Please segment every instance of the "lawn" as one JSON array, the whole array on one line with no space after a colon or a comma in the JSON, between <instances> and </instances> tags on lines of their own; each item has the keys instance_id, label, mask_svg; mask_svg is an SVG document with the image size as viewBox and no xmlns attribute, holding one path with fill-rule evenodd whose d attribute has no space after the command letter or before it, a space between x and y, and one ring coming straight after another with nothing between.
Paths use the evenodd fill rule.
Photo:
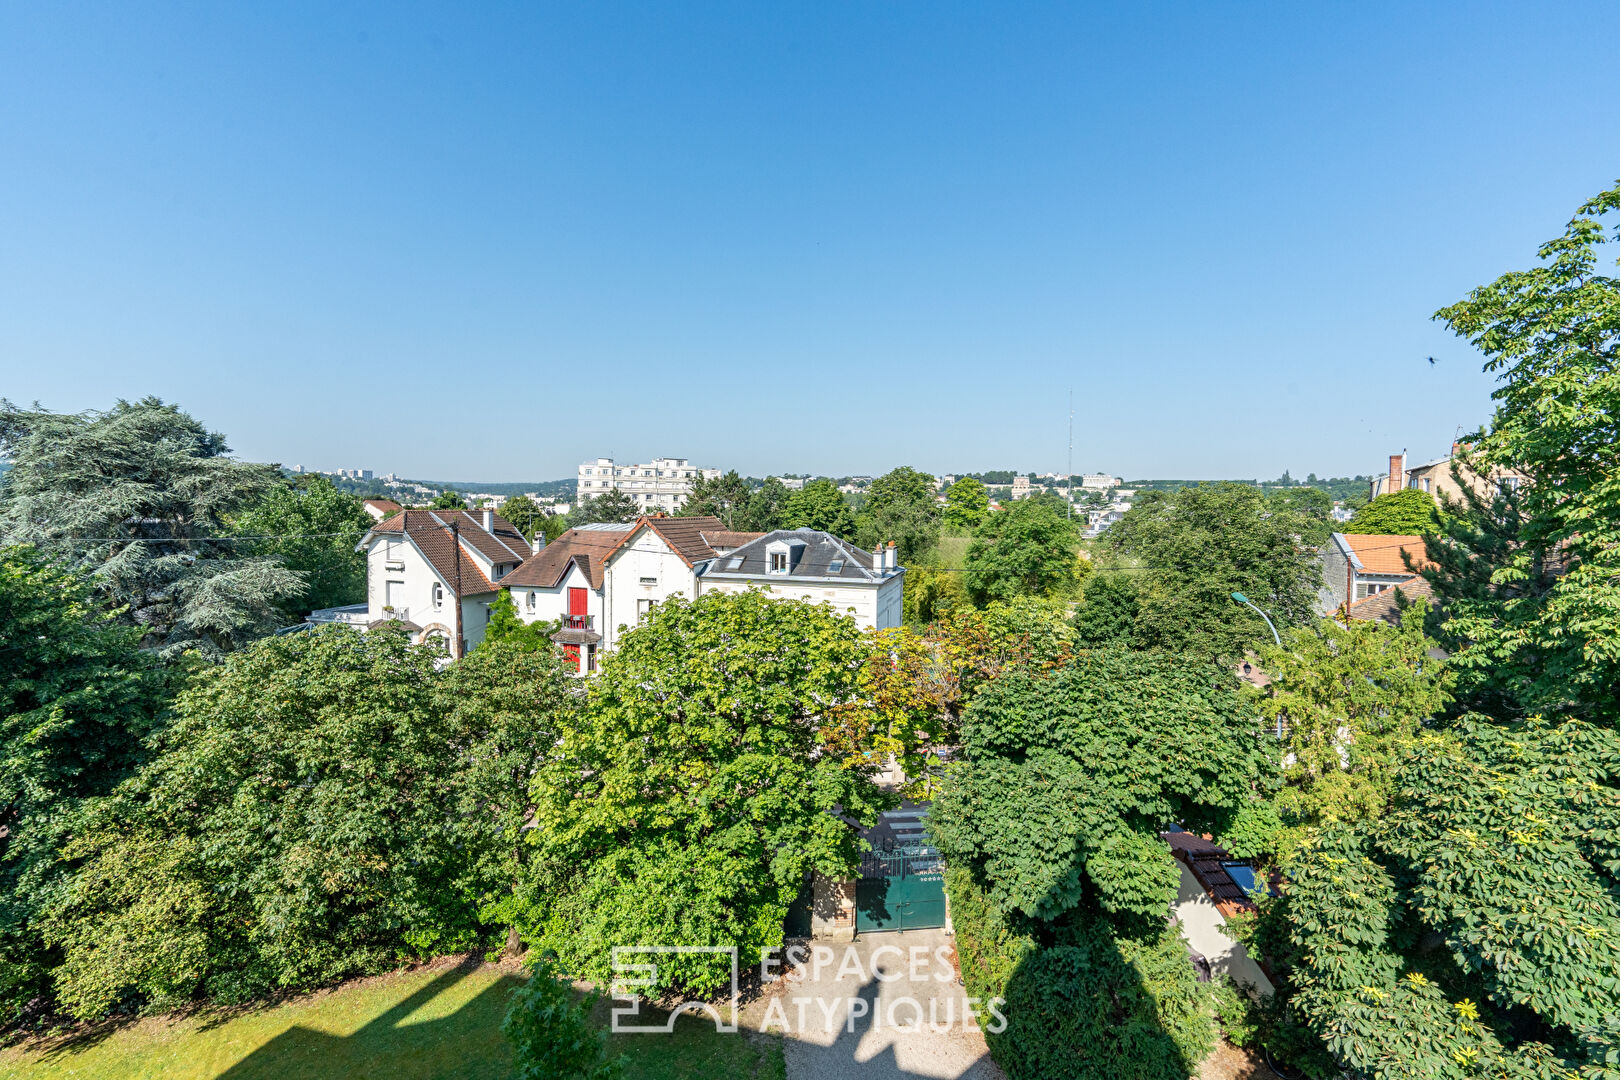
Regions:
<instances>
[{"instance_id":1,"label":"lawn","mask_svg":"<svg viewBox=\"0 0 1620 1080\"><path fill-rule=\"evenodd\" d=\"M233 1013L176 1019L152 1018L82 1036L69 1042L0 1050L0 1078L21 1080L347 1080L493 1080L510 1076L510 1053L499 1027L512 991L522 983L522 971L514 966L441 964L426 969L368 979L273 1006ZM783 1059L779 1040L746 1034L716 1034L711 1023L683 1017L673 1035L625 1035L612 1038L611 1052L628 1056L627 1075L650 1080L783 1080ZM598 1006L598 1017L606 1024L606 1002Z\"/></svg>"}]
</instances>

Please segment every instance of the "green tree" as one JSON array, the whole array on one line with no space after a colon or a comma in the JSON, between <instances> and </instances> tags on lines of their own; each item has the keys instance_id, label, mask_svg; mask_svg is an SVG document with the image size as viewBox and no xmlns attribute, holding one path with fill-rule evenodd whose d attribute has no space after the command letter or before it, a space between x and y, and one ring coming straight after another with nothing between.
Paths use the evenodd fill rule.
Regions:
<instances>
[{"instance_id":1,"label":"green tree","mask_svg":"<svg viewBox=\"0 0 1620 1080\"><path fill-rule=\"evenodd\" d=\"M1268 505L1292 516L1300 525L1301 539L1308 544L1319 546L1327 542L1333 529L1332 515L1333 501L1327 492L1314 487L1289 487L1268 492L1266 501Z\"/></svg>"},{"instance_id":2,"label":"green tree","mask_svg":"<svg viewBox=\"0 0 1620 1080\"><path fill-rule=\"evenodd\" d=\"M692 490L678 511L676 516L711 516L719 519L727 529L736 529L744 527L739 523L747 514L751 494L748 484L734 469L720 476L711 478L700 476L693 481Z\"/></svg>"},{"instance_id":3,"label":"green tree","mask_svg":"<svg viewBox=\"0 0 1620 1080\"><path fill-rule=\"evenodd\" d=\"M1495 582L1504 585L1536 579L1553 556L1564 570L1549 587L1502 595L1494 612L1476 607L1459 617L1456 633L1470 641L1458 665L1510 664L1525 678L1517 693L1525 710L1573 707L1610 725L1620 723L1613 687L1620 681L1620 457L1620 279L1599 272L1600 247L1617 239L1609 216L1620 210L1619 184L1584 204L1561 236L1541 246L1539 266L1506 274L1436 314L1438 319L1485 352L1485 369L1501 378L1490 428L1476 441L1476 470L1512 469L1527 477L1518 496L1525 521L1509 564L1495 571Z\"/></svg>"},{"instance_id":4,"label":"green tree","mask_svg":"<svg viewBox=\"0 0 1620 1080\"><path fill-rule=\"evenodd\" d=\"M538 622L526 622L521 619L508 589L502 589L496 600L491 603L488 623L485 632L484 643L503 642L527 652L550 652L556 650L548 635L555 630L554 624Z\"/></svg>"},{"instance_id":5,"label":"green tree","mask_svg":"<svg viewBox=\"0 0 1620 1080\"><path fill-rule=\"evenodd\" d=\"M784 511L785 523L782 527L791 529L804 528L824 531L845 540L853 541L856 529L854 517L849 507L833 482L827 478L807 481L803 488L790 494Z\"/></svg>"},{"instance_id":6,"label":"green tree","mask_svg":"<svg viewBox=\"0 0 1620 1080\"><path fill-rule=\"evenodd\" d=\"M544 900L534 945L555 951L566 969L591 978L606 978L614 944L734 945L752 958L760 947L780 945L787 909L813 869L837 878L851 874L861 843L848 821L873 822L886 800L870 779L872 765L858 754L823 752L839 731L868 729L849 714L862 712L860 675L871 647L851 622L823 606L781 601L752 593L668 599L624 638L591 685L585 713L564 735L561 757L543 767L536 781L536 864L542 872L532 892ZM728 978L729 967L710 956L691 956L658 965L660 984L707 992Z\"/></svg>"},{"instance_id":7,"label":"green tree","mask_svg":"<svg viewBox=\"0 0 1620 1080\"><path fill-rule=\"evenodd\" d=\"M462 494L453 488L442 490L429 504L429 509L448 509L452 510L468 508L466 501Z\"/></svg>"},{"instance_id":8,"label":"green tree","mask_svg":"<svg viewBox=\"0 0 1620 1080\"><path fill-rule=\"evenodd\" d=\"M366 598L366 561L355 546L373 523L360 498L338 491L325 476L305 475L272 487L255 506L233 519L230 524L239 535L274 538L255 541L249 549L256 555L275 558L284 566L303 575L304 589L302 595L280 606L284 619L295 622L307 610L364 602Z\"/></svg>"},{"instance_id":9,"label":"green tree","mask_svg":"<svg viewBox=\"0 0 1620 1080\"><path fill-rule=\"evenodd\" d=\"M1284 949L1270 954L1283 994L1323 1041L1338 1066L1362 1075L1464 1077L1608 1076L1613 1067L1614 972L1620 969L1620 893L1616 890L1620 848L1620 742L1614 732L1572 720L1505 725L1476 718L1452 734L1426 733L1411 747L1397 775L1390 807L1377 823L1326 828L1289 863L1287 893L1266 915L1282 924ZM1430 938L1445 941L1445 949L1426 948Z\"/></svg>"},{"instance_id":10,"label":"green tree","mask_svg":"<svg viewBox=\"0 0 1620 1080\"><path fill-rule=\"evenodd\" d=\"M1186 487L1174 492L1146 492L1106 535L1109 546L1140 561L1143 571L1137 575L1138 638L1144 645L1214 655L1236 656L1271 636L1260 616L1231 600L1232 592L1243 592L1282 626L1302 625L1311 619L1322 576L1319 557L1304 540L1311 527L1295 515L1279 511L1255 488L1244 483L1227 482Z\"/></svg>"},{"instance_id":11,"label":"green tree","mask_svg":"<svg viewBox=\"0 0 1620 1080\"><path fill-rule=\"evenodd\" d=\"M1432 496L1425 492L1411 488L1378 496L1355 513L1342 531L1358 534L1398 535L1430 535L1436 533L1439 522L1436 505Z\"/></svg>"},{"instance_id":12,"label":"green tree","mask_svg":"<svg viewBox=\"0 0 1620 1080\"><path fill-rule=\"evenodd\" d=\"M109 607L124 609L124 618L143 630L143 643L171 658L191 649L213 659L278 627L283 607L305 591L305 580L273 557L247 555L240 543L221 539L231 518L258 503L279 481L274 467L233 460L223 435L211 432L177 407L149 397L135 403L120 401L109 411L70 415L22 411L0 400L0 453L13 463L0 480L0 543L32 543L73 570L88 575Z\"/></svg>"},{"instance_id":13,"label":"green tree","mask_svg":"<svg viewBox=\"0 0 1620 1080\"><path fill-rule=\"evenodd\" d=\"M940 513L935 500L936 481L932 476L903 465L874 480L870 486L857 523L857 540L864 548L873 549L881 542L895 541L899 559L907 565L927 557L938 544Z\"/></svg>"},{"instance_id":14,"label":"green tree","mask_svg":"<svg viewBox=\"0 0 1620 1080\"><path fill-rule=\"evenodd\" d=\"M622 1060L607 1058L605 1035L590 1019L599 994L576 996L567 978L545 961L536 965L527 984L515 992L501 1029L513 1046L514 1080L616 1080L623 1075Z\"/></svg>"},{"instance_id":15,"label":"green tree","mask_svg":"<svg viewBox=\"0 0 1620 1080\"><path fill-rule=\"evenodd\" d=\"M1269 644L1260 649L1260 665L1269 682L1248 690L1262 716L1280 725L1286 737L1282 774L1285 785L1275 804L1293 828L1278 844L1286 848L1303 837L1302 827L1361 820L1379 815L1390 799L1394 772L1420 733L1422 723L1441 715L1450 701L1454 677L1444 662L1431 656L1435 644L1422 629L1426 608L1420 600L1396 628L1379 622L1353 622L1346 626L1325 618L1289 632L1282 649Z\"/></svg>"},{"instance_id":16,"label":"green tree","mask_svg":"<svg viewBox=\"0 0 1620 1080\"><path fill-rule=\"evenodd\" d=\"M777 477L770 477L750 495L745 512L739 516L735 527L744 531L768 532L785 527L787 504L791 494L782 482Z\"/></svg>"},{"instance_id":17,"label":"green tree","mask_svg":"<svg viewBox=\"0 0 1620 1080\"><path fill-rule=\"evenodd\" d=\"M139 633L103 609L88 584L30 547L0 547L0 800L0 1019L13 1020L30 999L48 996L53 957L40 936L39 918L66 886L70 868L62 849L78 827L88 801L109 794L141 761L144 739L156 728L166 695L163 676L150 654L139 650Z\"/></svg>"},{"instance_id":18,"label":"green tree","mask_svg":"<svg viewBox=\"0 0 1620 1080\"><path fill-rule=\"evenodd\" d=\"M540 529L542 520L546 515L536 503L526 495L516 495L505 500L500 509L501 516L516 528L527 539L532 540Z\"/></svg>"},{"instance_id":19,"label":"green tree","mask_svg":"<svg viewBox=\"0 0 1620 1080\"><path fill-rule=\"evenodd\" d=\"M596 497L587 497L579 501L569 516L570 527L594 523L628 523L636 521L641 512L633 498L616 487Z\"/></svg>"},{"instance_id":20,"label":"green tree","mask_svg":"<svg viewBox=\"0 0 1620 1080\"><path fill-rule=\"evenodd\" d=\"M947 502L943 517L944 524L951 529L969 533L978 528L989 512L988 494L983 484L972 477L963 477L955 482L947 492Z\"/></svg>"},{"instance_id":21,"label":"green tree","mask_svg":"<svg viewBox=\"0 0 1620 1080\"><path fill-rule=\"evenodd\" d=\"M1031 498L1011 502L985 519L965 557L966 589L975 602L981 605L996 600L1008 600L1021 595L1047 596L1067 590L1078 580L1077 554L1078 530L1059 501L1047 498Z\"/></svg>"},{"instance_id":22,"label":"green tree","mask_svg":"<svg viewBox=\"0 0 1620 1080\"><path fill-rule=\"evenodd\" d=\"M56 979L62 1003L78 1017L95 1016L128 997L157 1008L199 996L227 1003L394 966L403 958L476 948L490 939L479 908L506 897L526 774L503 803L487 791L468 791L469 768L512 771L500 741L563 691L536 689L534 672L554 670L554 658L496 645L477 658L447 697L435 650L411 646L402 633L331 627L267 639L204 671L176 701L173 720L154 744L155 757L75 838L65 854L85 862L45 923L46 938L63 951ZM558 731L533 723L528 755L536 759L554 747Z\"/></svg>"},{"instance_id":23,"label":"green tree","mask_svg":"<svg viewBox=\"0 0 1620 1080\"><path fill-rule=\"evenodd\" d=\"M1086 580L1083 588L1082 599L1073 616L1073 624L1078 642L1091 647L1111 646L1136 647L1140 644L1137 637L1139 606L1135 584L1130 574L1117 570L1096 573Z\"/></svg>"}]
</instances>

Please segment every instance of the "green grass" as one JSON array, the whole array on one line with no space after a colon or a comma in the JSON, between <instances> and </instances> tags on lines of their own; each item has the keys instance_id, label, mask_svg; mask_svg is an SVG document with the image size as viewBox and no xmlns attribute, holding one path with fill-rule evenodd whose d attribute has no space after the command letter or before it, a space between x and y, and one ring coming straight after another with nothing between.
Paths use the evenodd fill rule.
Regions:
<instances>
[{"instance_id":1,"label":"green grass","mask_svg":"<svg viewBox=\"0 0 1620 1080\"><path fill-rule=\"evenodd\" d=\"M179 1018L154 1018L80 1034L70 1040L0 1050L0 1078L22 1080L342 1080L504 1080L511 1072L510 1050L499 1030L511 993L523 983L522 973L513 967L483 965L435 968L359 981L336 989L253 1010ZM627 1055L627 1075L650 1080L782 1080L784 1072L780 1040L751 1034L717 1034L711 1023L683 1017L673 1035L620 1035L610 1039L610 1053ZM605 1027L609 1005L602 1001L596 1014Z\"/></svg>"}]
</instances>

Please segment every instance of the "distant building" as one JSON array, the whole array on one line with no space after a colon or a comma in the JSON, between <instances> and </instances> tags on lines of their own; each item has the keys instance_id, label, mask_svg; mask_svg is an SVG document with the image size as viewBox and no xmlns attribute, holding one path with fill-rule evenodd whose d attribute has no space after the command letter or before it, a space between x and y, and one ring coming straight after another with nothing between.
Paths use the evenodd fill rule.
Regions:
<instances>
[{"instance_id":1,"label":"distant building","mask_svg":"<svg viewBox=\"0 0 1620 1080\"><path fill-rule=\"evenodd\" d=\"M1104 474L1083 474L1080 478L1080 485L1083 490L1094 491L1106 491L1119 486L1123 479Z\"/></svg>"},{"instance_id":2,"label":"distant building","mask_svg":"<svg viewBox=\"0 0 1620 1080\"><path fill-rule=\"evenodd\" d=\"M1489 494L1494 486L1515 486L1523 481L1525 475L1514 470L1494 468L1485 477L1464 466L1459 467L1462 485L1451 477L1451 464L1461 444L1453 443L1450 455L1414 466L1408 465L1405 452L1389 455L1387 473L1373 478L1370 484L1370 497L1393 493L1410 488L1428 493L1438 501L1442 495L1454 501L1462 501L1463 485L1482 495Z\"/></svg>"},{"instance_id":3,"label":"distant building","mask_svg":"<svg viewBox=\"0 0 1620 1080\"><path fill-rule=\"evenodd\" d=\"M777 478L780 483L788 490L795 491L802 490L807 482L806 478L801 477L797 478Z\"/></svg>"},{"instance_id":4,"label":"distant building","mask_svg":"<svg viewBox=\"0 0 1620 1080\"><path fill-rule=\"evenodd\" d=\"M1011 488L1011 499L1017 500L1029 497L1032 489L1030 480L1027 476L1019 475L1014 477Z\"/></svg>"},{"instance_id":5,"label":"distant building","mask_svg":"<svg viewBox=\"0 0 1620 1080\"><path fill-rule=\"evenodd\" d=\"M368 498L363 501L364 508L374 521L381 521L400 512L403 508L399 503L385 499Z\"/></svg>"},{"instance_id":6,"label":"distant building","mask_svg":"<svg viewBox=\"0 0 1620 1080\"><path fill-rule=\"evenodd\" d=\"M600 496L615 488L629 496L643 512L648 513L658 510L673 513L683 505L697 478L712 479L721 476L721 469L692 467L687 459L661 458L645 464L619 465L611 458L599 458L579 465L576 488L577 498L581 500Z\"/></svg>"},{"instance_id":7,"label":"distant building","mask_svg":"<svg viewBox=\"0 0 1620 1080\"><path fill-rule=\"evenodd\" d=\"M1334 532L1322 552L1323 580L1316 609L1318 614L1327 615L1398 586L1410 594L1414 583L1422 580L1406 563L1407 556L1418 569L1428 565L1423 538L1415 535L1350 534Z\"/></svg>"}]
</instances>

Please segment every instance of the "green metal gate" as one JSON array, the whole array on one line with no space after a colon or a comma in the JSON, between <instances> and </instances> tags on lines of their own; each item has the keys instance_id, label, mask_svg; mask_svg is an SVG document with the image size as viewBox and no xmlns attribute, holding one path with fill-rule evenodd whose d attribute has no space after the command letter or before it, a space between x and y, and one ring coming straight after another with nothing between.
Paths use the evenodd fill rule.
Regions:
<instances>
[{"instance_id":1,"label":"green metal gate","mask_svg":"<svg viewBox=\"0 0 1620 1080\"><path fill-rule=\"evenodd\" d=\"M920 846L869 852L863 855L856 897L856 932L929 928L945 926L944 863L937 850L931 847Z\"/></svg>"}]
</instances>

